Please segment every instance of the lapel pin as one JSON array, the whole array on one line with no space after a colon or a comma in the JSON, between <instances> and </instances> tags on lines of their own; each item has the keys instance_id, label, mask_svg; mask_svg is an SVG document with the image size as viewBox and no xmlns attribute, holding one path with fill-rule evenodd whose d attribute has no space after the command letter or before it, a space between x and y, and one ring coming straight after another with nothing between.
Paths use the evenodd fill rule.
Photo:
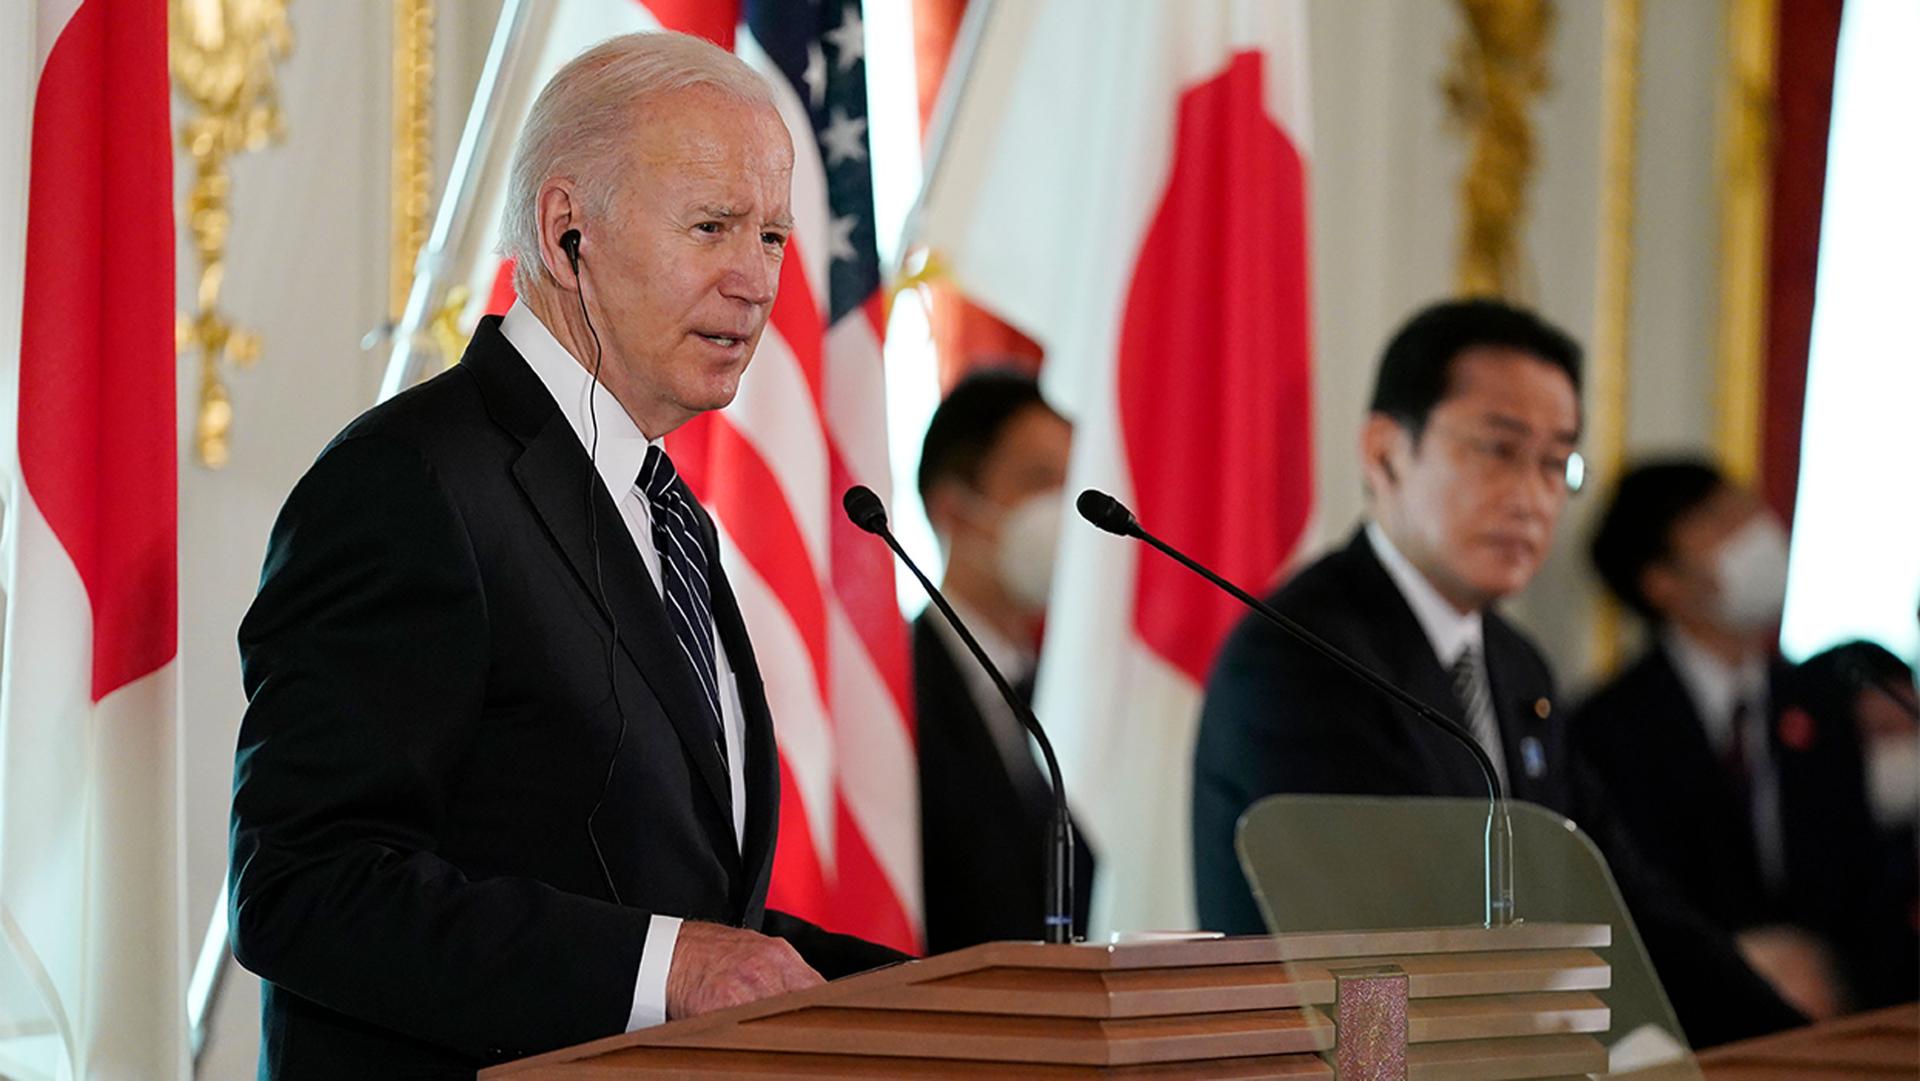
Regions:
<instances>
[{"instance_id":1,"label":"lapel pin","mask_svg":"<svg viewBox=\"0 0 1920 1081\"><path fill-rule=\"evenodd\" d=\"M1545 720L1550 716L1552 709L1550 701L1544 697L1536 699L1533 705L1533 710L1537 718L1541 720Z\"/></svg>"},{"instance_id":2,"label":"lapel pin","mask_svg":"<svg viewBox=\"0 0 1920 1081\"><path fill-rule=\"evenodd\" d=\"M1537 779L1543 776L1546 770L1546 758L1542 743L1537 737L1529 735L1522 739L1520 746L1522 761L1528 778ZM1546 705L1543 698L1540 705Z\"/></svg>"}]
</instances>

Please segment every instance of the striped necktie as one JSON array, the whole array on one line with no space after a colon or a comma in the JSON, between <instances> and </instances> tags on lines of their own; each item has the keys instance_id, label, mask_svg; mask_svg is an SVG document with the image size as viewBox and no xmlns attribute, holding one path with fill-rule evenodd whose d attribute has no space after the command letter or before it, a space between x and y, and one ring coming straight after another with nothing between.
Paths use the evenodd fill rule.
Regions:
<instances>
[{"instance_id":1,"label":"striped necktie","mask_svg":"<svg viewBox=\"0 0 1920 1081\"><path fill-rule=\"evenodd\" d=\"M716 747L726 761L716 669L708 558L698 532L692 498L668 457L658 446L650 446L636 483L645 494L651 507L653 539L660 558L661 592L679 644L701 690Z\"/></svg>"},{"instance_id":2,"label":"striped necktie","mask_svg":"<svg viewBox=\"0 0 1920 1081\"><path fill-rule=\"evenodd\" d=\"M1477 647L1469 644L1454 662L1450 672L1453 691L1468 729L1490 758L1504 786L1508 778L1503 745Z\"/></svg>"}]
</instances>

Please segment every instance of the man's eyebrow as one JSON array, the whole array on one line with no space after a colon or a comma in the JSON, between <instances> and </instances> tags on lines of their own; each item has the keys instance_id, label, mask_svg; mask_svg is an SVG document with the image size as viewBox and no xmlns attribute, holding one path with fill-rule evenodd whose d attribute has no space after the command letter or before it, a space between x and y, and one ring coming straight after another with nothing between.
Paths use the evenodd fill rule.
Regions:
<instances>
[{"instance_id":1,"label":"man's eyebrow","mask_svg":"<svg viewBox=\"0 0 1920 1081\"><path fill-rule=\"evenodd\" d=\"M736 207L714 204L708 204L695 207L698 214L706 217L727 220L739 219L746 216L746 211ZM795 227L790 216L782 216L770 220L767 224L771 227L790 231Z\"/></svg>"},{"instance_id":2,"label":"man's eyebrow","mask_svg":"<svg viewBox=\"0 0 1920 1081\"><path fill-rule=\"evenodd\" d=\"M1518 435L1529 436L1534 434L1533 427L1520 419L1509 415L1496 412L1483 413L1481 419L1488 426ZM1551 433L1550 437L1553 441L1569 445L1577 443L1579 432L1575 429Z\"/></svg>"},{"instance_id":3,"label":"man's eyebrow","mask_svg":"<svg viewBox=\"0 0 1920 1081\"><path fill-rule=\"evenodd\" d=\"M1521 435L1532 435L1533 429L1530 425L1519 419L1508 415L1495 412L1488 412L1481 415L1482 422L1488 426Z\"/></svg>"}]
</instances>

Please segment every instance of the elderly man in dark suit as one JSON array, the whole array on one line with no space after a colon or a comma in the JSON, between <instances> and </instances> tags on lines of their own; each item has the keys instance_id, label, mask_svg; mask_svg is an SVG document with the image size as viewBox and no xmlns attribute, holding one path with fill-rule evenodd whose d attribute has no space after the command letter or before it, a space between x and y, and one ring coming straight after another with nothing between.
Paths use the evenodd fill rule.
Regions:
<instances>
[{"instance_id":1,"label":"elderly man in dark suit","mask_svg":"<svg viewBox=\"0 0 1920 1081\"><path fill-rule=\"evenodd\" d=\"M504 233L521 299L503 319L485 319L457 367L363 415L330 444L290 496L273 532L260 592L239 633L249 706L239 736L232 826L232 923L237 957L264 979L262 1077L468 1077L485 1063L731 1006L899 957L765 908L779 806L777 751L754 654L719 562L713 525L676 476L660 439L692 416L730 402L769 315L788 234L792 147L765 85L732 55L684 35L629 35L593 48L559 72L534 104L512 166Z\"/></svg>"},{"instance_id":2,"label":"elderly man in dark suit","mask_svg":"<svg viewBox=\"0 0 1920 1081\"><path fill-rule=\"evenodd\" d=\"M1515 796L1571 816L1598 839L1618 875L1691 1039L1701 1045L1781 1027L1799 1019L1736 955L1731 943L1643 874L1630 846L1621 841L1567 737L1548 666L1533 644L1494 610L1495 602L1522 589L1540 568L1571 490L1580 424L1578 346L1532 313L1490 299L1440 303L1416 315L1393 337L1384 354L1360 447L1371 520L1343 547L1305 568L1269 599L1275 607L1418 697L1463 720ZM1209 681L1196 748L1193 817L1197 901L1203 927L1242 933L1262 930L1262 920L1234 855L1233 832L1241 814L1262 796L1285 792L1470 797L1486 793L1480 773L1463 747L1258 619L1248 618L1228 638Z\"/></svg>"}]
</instances>

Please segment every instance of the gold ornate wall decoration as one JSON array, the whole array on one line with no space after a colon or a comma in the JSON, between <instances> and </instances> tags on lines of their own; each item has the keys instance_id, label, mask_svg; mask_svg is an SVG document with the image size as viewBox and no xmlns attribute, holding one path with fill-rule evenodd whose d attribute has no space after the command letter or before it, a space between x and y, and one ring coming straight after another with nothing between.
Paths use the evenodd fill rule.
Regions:
<instances>
[{"instance_id":1,"label":"gold ornate wall decoration","mask_svg":"<svg viewBox=\"0 0 1920 1081\"><path fill-rule=\"evenodd\" d=\"M1468 29L1455 48L1452 67L1443 84L1450 118L1470 135L1470 160L1461 185L1462 219L1456 279L1461 294L1515 295L1523 259L1522 229L1535 161L1535 142L1529 111L1534 101L1551 86L1547 55L1554 19L1551 0L1455 0Z\"/></svg>"},{"instance_id":2,"label":"gold ornate wall decoration","mask_svg":"<svg viewBox=\"0 0 1920 1081\"><path fill-rule=\"evenodd\" d=\"M1761 434L1770 205L1775 121L1777 0L1725 0L1727 53L1720 108L1720 297L1715 449L1730 477L1747 484L1758 481Z\"/></svg>"},{"instance_id":3,"label":"gold ornate wall decoration","mask_svg":"<svg viewBox=\"0 0 1920 1081\"><path fill-rule=\"evenodd\" d=\"M194 315L180 317L176 335L179 352L198 351L200 363L199 407L195 433L197 460L214 469L228 461L234 409L222 377L222 364L248 367L261 355L258 335L231 324L218 308L231 223L229 161L234 155L263 147L284 137L284 118L279 106L274 67L292 48L286 0L168 0L170 67L176 92L190 109L180 131L181 144L194 162L194 179L187 195L187 221L199 267Z\"/></svg>"},{"instance_id":4,"label":"gold ornate wall decoration","mask_svg":"<svg viewBox=\"0 0 1920 1081\"><path fill-rule=\"evenodd\" d=\"M436 13L434 0L393 0L392 95L393 140L390 158L390 208L389 323L397 324L403 313L412 284L416 258L428 235L431 211L434 50Z\"/></svg>"},{"instance_id":5,"label":"gold ornate wall decoration","mask_svg":"<svg viewBox=\"0 0 1920 1081\"><path fill-rule=\"evenodd\" d=\"M1628 339L1631 324L1635 205L1642 0L1606 0L1602 64L1602 167L1595 322L1587 381L1592 420L1587 455L1605 486L1613 485L1624 471L1629 395ZM1594 671L1605 674L1618 668L1621 652L1621 609L1611 598L1603 593L1596 598L1593 656Z\"/></svg>"},{"instance_id":6,"label":"gold ornate wall decoration","mask_svg":"<svg viewBox=\"0 0 1920 1081\"><path fill-rule=\"evenodd\" d=\"M465 284L455 284L449 288L444 303L428 322L427 331L446 366L450 367L459 362L474 329L465 324L465 313L472 296L472 290Z\"/></svg>"}]
</instances>

